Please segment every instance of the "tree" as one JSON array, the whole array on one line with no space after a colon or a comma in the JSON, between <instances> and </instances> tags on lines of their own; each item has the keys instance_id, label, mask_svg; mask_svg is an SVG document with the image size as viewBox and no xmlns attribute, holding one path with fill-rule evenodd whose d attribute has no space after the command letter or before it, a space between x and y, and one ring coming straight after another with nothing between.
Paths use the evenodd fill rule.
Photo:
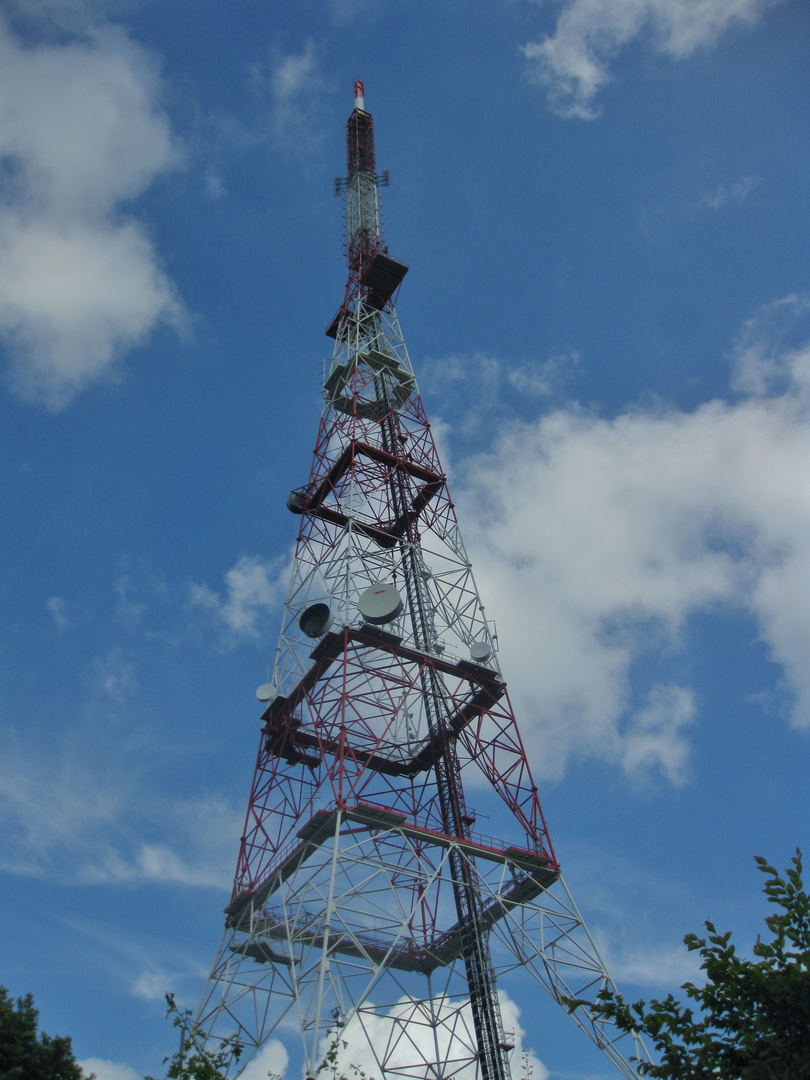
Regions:
<instances>
[{"instance_id":1,"label":"tree","mask_svg":"<svg viewBox=\"0 0 810 1080\"><path fill-rule=\"evenodd\" d=\"M0 1080L84 1080L85 1075L75 1059L70 1038L58 1036L53 1038L44 1033L38 1034L38 1011L34 1006L31 993L14 1002L5 987L0 986Z\"/></svg>"},{"instance_id":2,"label":"tree","mask_svg":"<svg viewBox=\"0 0 810 1080\"><path fill-rule=\"evenodd\" d=\"M166 1080L223 1080L230 1066L238 1061L242 1053L242 1046L235 1035L221 1041L216 1051L207 1049L202 1033L194 1026L190 1011L186 1010L181 1012L177 1005L173 994L167 994L167 1017L172 1017L174 1027L181 1030L180 1049L173 1055L164 1059L166 1067ZM150 1076L144 1080L154 1080Z\"/></svg>"},{"instance_id":3,"label":"tree","mask_svg":"<svg viewBox=\"0 0 810 1080\"><path fill-rule=\"evenodd\" d=\"M758 937L753 949L753 959L740 958L728 932L720 935L711 921L705 924L709 936L686 935L684 942L689 952L699 951L706 977L704 986L685 983L681 988L698 1007L697 1013L670 994L665 1000L627 1004L620 995L605 991L591 1008L596 1015L614 1020L619 1029L649 1038L658 1054L658 1063L636 1060L641 1075L670 1080L796 1080L810 1077L810 899L802 881L801 853L798 849L784 878L762 857L756 857L757 868L769 877L762 891L776 910L764 920L770 934L768 941ZM586 1006L582 1001L571 1001L570 1009Z\"/></svg>"}]
</instances>

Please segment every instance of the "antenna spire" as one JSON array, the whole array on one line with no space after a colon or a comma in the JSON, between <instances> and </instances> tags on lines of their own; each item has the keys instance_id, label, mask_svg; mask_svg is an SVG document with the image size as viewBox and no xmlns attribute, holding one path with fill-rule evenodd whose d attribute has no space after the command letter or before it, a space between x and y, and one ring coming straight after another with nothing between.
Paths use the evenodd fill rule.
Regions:
<instances>
[{"instance_id":1,"label":"antenna spire","mask_svg":"<svg viewBox=\"0 0 810 1080\"><path fill-rule=\"evenodd\" d=\"M364 83L357 79L354 84L354 108L346 124L347 167L346 176L335 180L335 194L343 197L345 212L345 247L349 272L342 306L326 331L328 336L335 338L341 319L356 315L358 300L364 300L376 311L391 304L392 297L408 270L407 265L391 258L383 240L380 201L380 189L389 185L390 179L388 171L377 174L373 115L364 108Z\"/></svg>"}]
</instances>

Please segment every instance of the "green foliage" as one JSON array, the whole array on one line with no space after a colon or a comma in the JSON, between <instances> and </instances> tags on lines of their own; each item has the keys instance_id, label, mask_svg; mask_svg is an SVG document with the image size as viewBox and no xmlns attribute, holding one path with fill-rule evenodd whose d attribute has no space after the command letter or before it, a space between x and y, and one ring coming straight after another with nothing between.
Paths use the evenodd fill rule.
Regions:
<instances>
[{"instance_id":1,"label":"green foliage","mask_svg":"<svg viewBox=\"0 0 810 1080\"><path fill-rule=\"evenodd\" d=\"M348 1063L348 1074L341 1069L339 1058L340 1051L348 1049L348 1042L343 1036L343 1030L346 1025L346 1020L337 1009L333 1011L334 1025L326 1053L315 1071L316 1080L324 1073L331 1074L332 1080L375 1080L374 1076L368 1074L358 1065L354 1063Z\"/></svg>"},{"instance_id":2,"label":"green foliage","mask_svg":"<svg viewBox=\"0 0 810 1080\"><path fill-rule=\"evenodd\" d=\"M163 1059L167 1065L166 1080L223 1080L231 1066L240 1059L243 1048L235 1035L223 1040L216 1051L208 1050L201 1033L194 1027L190 1010L180 1011L172 994L166 994L168 1004L167 1017L172 1017L174 1027L180 1030L180 1049L173 1055ZM154 1080L151 1076L144 1080Z\"/></svg>"},{"instance_id":3,"label":"green foliage","mask_svg":"<svg viewBox=\"0 0 810 1080\"><path fill-rule=\"evenodd\" d=\"M31 993L13 1002L5 987L0 986L0 1080L84 1080L85 1075L75 1059L70 1037L52 1037L38 1031L38 1012L35 1008Z\"/></svg>"},{"instance_id":4,"label":"green foliage","mask_svg":"<svg viewBox=\"0 0 810 1080\"><path fill-rule=\"evenodd\" d=\"M87 1076L76 1062L69 1037L51 1037L45 1034L38 1035L38 1012L34 1007L32 994L17 1000L16 1007L5 988L0 985L0 1080L94 1080L94 1074ZM179 1011L173 995L167 994L167 1016L172 1018L173 1026L180 1031L180 1048L175 1054L165 1058L167 1080L224 1080L231 1066L239 1060L243 1049L236 1036L221 1041L216 1051L208 1050L200 1031L194 1027L190 1011Z\"/></svg>"},{"instance_id":5,"label":"green foliage","mask_svg":"<svg viewBox=\"0 0 810 1080\"><path fill-rule=\"evenodd\" d=\"M683 941L690 952L699 951L707 981L700 987L688 982L681 988L697 1007L697 1012L670 995L663 1001L626 1003L621 996L604 991L590 1008L594 1014L614 1021L621 1030L646 1036L657 1050L658 1063L638 1062L639 1074L666 1080L796 1080L810 1077L810 900L802 882L801 854L798 850L783 878L764 858L756 857L757 868L769 877L763 891L776 910L764 920L771 936L768 941L758 938L753 950L754 960L739 957L728 933L719 934L712 922L706 922L707 938L689 934ZM571 1009L584 1006L585 1002L570 1002Z\"/></svg>"},{"instance_id":6,"label":"green foliage","mask_svg":"<svg viewBox=\"0 0 810 1080\"><path fill-rule=\"evenodd\" d=\"M348 1042L343 1036L343 1030L346 1025L346 1021L337 1008L333 1013L334 1024L326 1053L315 1071L316 1080L324 1074L331 1074L331 1080L348 1080L348 1076L340 1070L339 1053L348 1048ZM367 1080L366 1076L356 1065L350 1064L349 1068L355 1076L355 1080Z\"/></svg>"}]
</instances>

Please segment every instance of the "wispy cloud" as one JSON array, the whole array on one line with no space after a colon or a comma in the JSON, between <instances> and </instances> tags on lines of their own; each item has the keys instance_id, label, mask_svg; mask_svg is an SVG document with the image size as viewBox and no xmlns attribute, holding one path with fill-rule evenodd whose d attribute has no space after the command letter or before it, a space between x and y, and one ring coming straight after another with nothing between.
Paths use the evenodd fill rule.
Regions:
<instances>
[{"instance_id":1,"label":"wispy cloud","mask_svg":"<svg viewBox=\"0 0 810 1080\"><path fill-rule=\"evenodd\" d=\"M116 646L104 656L94 658L90 665L90 681L95 696L107 698L119 704L125 701L137 688L137 675L135 663L125 656L121 648Z\"/></svg>"},{"instance_id":2,"label":"wispy cloud","mask_svg":"<svg viewBox=\"0 0 810 1080\"><path fill-rule=\"evenodd\" d=\"M270 106L271 126L269 135L276 148L293 155L310 154L320 147L324 134L321 116L323 99L327 88L322 72L318 47L312 39L307 39L300 51L287 53L274 49L267 64L255 65L251 68L251 77L255 89L268 100Z\"/></svg>"},{"instance_id":3,"label":"wispy cloud","mask_svg":"<svg viewBox=\"0 0 810 1080\"><path fill-rule=\"evenodd\" d=\"M661 772L672 785L682 785L688 778L688 765L689 751L685 730L694 720L697 712L694 695L689 688L672 684L660 684L652 687L643 706L633 714L624 735L622 750L621 765L626 774L635 776Z\"/></svg>"},{"instance_id":4,"label":"wispy cloud","mask_svg":"<svg viewBox=\"0 0 810 1080\"><path fill-rule=\"evenodd\" d=\"M129 6L130 0L5 0L5 7L11 17L36 30L43 35L51 35L57 40L64 32L73 33L87 33L97 25L106 23Z\"/></svg>"},{"instance_id":5,"label":"wispy cloud","mask_svg":"<svg viewBox=\"0 0 810 1080\"><path fill-rule=\"evenodd\" d=\"M719 209L729 204L736 206L741 205L762 181L762 176L751 175L743 177L730 185L720 184L712 195L704 195L701 201L701 205L713 209Z\"/></svg>"},{"instance_id":6,"label":"wispy cloud","mask_svg":"<svg viewBox=\"0 0 810 1080\"><path fill-rule=\"evenodd\" d=\"M0 97L3 101L0 153L5 162L4 197L0 206L0 335L11 361L10 383L19 395L57 412L88 386L115 376L122 357L162 323L181 330L185 323L184 309L145 226L128 211L132 201L144 193L155 178L182 165L182 152L160 103L161 77L153 58L116 28L99 26L74 41L23 45L0 15ZM84 5L70 5L77 20Z\"/></svg>"},{"instance_id":7,"label":"wispy cloud","mask_svg":"<svg viewBox=\"0 0 810 1080\"><path fill-rule=\"evenodd\" d=\"M643 987L657 994L689 980L700 982L699 960L684 948L682 941L685 934L698 928L705 917L705 898L691 881L673 881L671 877L653 870L641 856L636 861L581 840L569 844L566 857L566 880L576 896L587 897L589 927L611 974L620 986Z\"/></svg>"},{"instance_id":8,"label":"wispy cloud","mask_svg":"<svg viewBox=\"0 0 810 1080\"><path fill-rule=\"evenodd\" d=\"M46 608L51 615L54 623L60 631L65 629L71 624L68 615L68 606L64 599L54 595L46 600Z\"/></svg>"},{"instance_id":9,"label":"wispy cloud","mask_svg":"<svg viewBox=\"0 0 810 1080\"><path fill-rule=\"evenodd\" d=\"M553 33L524 46L528 79L547 89L549 106L557 114L566 118L594 119L601 113L599 94L611 80L611 63L623 49L636 39L649 43L650 47L677 60L686 60L699 49L713 46L733 26L753 26L774 4L785 0L564 0Z\"/></svg>"},{"instance_id":10,"label":"wispy cloud","mask_svg":"<svg viewBox=\"0 0 810 1080\"><path fill-rule=\"evenodd\" d=\"M189 586L189 604L208 611L227 632L230 641L243 638L258 640L265 621L283 603L289 580L290 561L288 556L265 560L260 557L243 555L225 574L225 588L223 596L205 584L193 583Z\"/></svg>"},{"instance_id":11,"label":"wispy cloud","mask_svg":"<svg viewBox=\"0 0 810 1080\"><path fill-rule=\"evenodd\" d=\"M567 388L574 376L580 360L579 354L573 350L565 353L555 353L542 362L534 364L525 362L507 371L506 376L509 383L520 393L540 397L554 397Z\"/></svg>"},{"instance_id":12,"label":"wispy cloud","mask_svg":"<svg viewBox=\"0 0 810 1080\"><path fill-rule=\"evenodd\" d=\"M150 777L152 763L147 749L126 745L106 716L103 723L88 721L81 729L50 740L46 754L13 730L5 732L0 745L0 869L17 875L94 884L128 884L165 883L228 889L244 814L220 795L211 792L194 798L179 798L166 793Z\"/></svg>"},{"instance_id":13,"label":"wispy cloud","mask_svg":"<svg viewBox=\"0 0 810 1080\"><path fill-rule=\"evenodd\" d=\"M384 10L381 0L327 0L327 9L330 19L334 25L341 26L348 25L361 18L366 26L370 20L379 16Z\"/></svg>"},{"instance_id":14,"label":"wispy cloud","mask_svg":"<svg viewBox=\"0 0 810 1080\"><path fill-rule=\"evenodd\" d=\"M452 354L432 359L426 363L424 375L419 380L423 391L434 398L440 410L447 399L450 387L456 417L452 427L457 437L462 429L467 436L473 436L483 428L490 430L513 415L516 398L557 399L563 398L577 375L581 356L574 350L554 352L542 359L524 358L517 362L511 362L490 353ZM434 416L434 422L450 427L449 422L439 411Z\"/></svg>"}]
</instances>

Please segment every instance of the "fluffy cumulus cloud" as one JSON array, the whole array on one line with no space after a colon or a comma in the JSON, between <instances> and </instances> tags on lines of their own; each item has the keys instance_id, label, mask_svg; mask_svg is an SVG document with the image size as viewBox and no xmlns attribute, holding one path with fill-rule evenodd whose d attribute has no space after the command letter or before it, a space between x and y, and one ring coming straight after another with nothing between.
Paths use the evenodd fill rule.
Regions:
<instances>
[{"instance_id":1,"label":"fluffy cumulus cloud","mask_svg":"<svg viewBox=\"0 0 810 1080\"><path fill-rule=\"evenodd\" d=\"M437 1056L449 1065L447 1071L460 1080L473 1080L477 1072L475 1064L458 1066L474 1043L472 1012L470 1005L451 998L436 996L427 1008L417 999L402 997L387 1014L363 1013L362 1024L356 1015L340 1033L340 1044L337 1048L338 1071L357 1076L376 1077L381 1075L381 1065L376 1055L383 1052L387 1053L386 1072L406 1074L422 1071L413 1064L423 1055L425 1061L434 1062ZM547 1080L550 1074L533 1050L523 1043L526 1032L520 1024L521 1009L503 990L498 993L504 1032L508 1033L514 1046L511 1056L512 1063L521 1063L526 1075L535 1080ZM324 1054L329 1048L329 1042L323 1042Z\"/></svg>"},{"instance_id":2,"label":"fluffy cumulus cloud","mask_svg":"<svg viewBox=\"0 0 810 1080\"><path fill-rule=\"evenodd\" d=\"M87 1076L94 1074L98 1080L141 1080L135 1070L128 1066L97 1058L81 1060L79 1064Z\"/></svg>"},{"instance_id":3,"label":"fluffy cumulus cloud","mask_svg":"<svg viewBox=\"0 0 810 1080\"><path fill-rule=\"evenodd\" d=\"M240 1074L241 1080L265 1080L269 1077L279 1080L285 1075L289 1060L286 1049L278 1039L271 1039L262 1047L254 1058L248 1063Z\"/></svg>"},{"instance_id":4,"label":"fluffy cumulus cloud","mask_svg":"<svg viewBox=\"0 0 810 1080\"><path fill-rule=\"evenodd\" d=\"M491 449L467 464L465 488L456 491L479 582L499 625L501 646L539 774L554 777L576 755L593 755L617 763L629 774L662 775L675 785L688 778L688 731L698 712L695 694L676 660L690 617L724 608L754 621L771 660L780 665L792 695L791 721L799 728L810 728L810 614L806 603L810 582L810 346L792 343L789 329L810 311L809 298L788 297L762 311L743 328L736 342L735 386L744 397L709 402L690 412L662 408L636 409L606 420L571 406L503 429Z\"/></svg>"},{"instance_id":5,"label":"fluffy cumulus cloud","mask_svg":"<svg viewBox=\"0 0 810 1080\"><path fill-rule=\"evenodd\" d=\"M529 78L547 89L550 108L561 116L591 119L599 114L598 95L611 80L610 63L625 46L638 37L650 42L653 48L677 60L687 59L699 49L711 46L732 26L753 26L771 6L785 0L564 0L554 32L539 40L530 42L524 48Z\"/></svg>"},{"instance_id":6,"label":"fluffy cumulus cloud","mask_svg":"<svg viewBox=\"0 0 810 1080\"><path fill-rule=\"evenodd\" d=\"M149 56L119 30L99 26L78 40L24 44L0 15L0 343L10 366L12 385L20 395L54 410L65 408L80 390L114 373L117 361L161 323L182 326L183 309L146 228L128 209L158 176L179 166L182 158L165 113L160 108L160 74Z\"/></svg>"}]
</instances>

